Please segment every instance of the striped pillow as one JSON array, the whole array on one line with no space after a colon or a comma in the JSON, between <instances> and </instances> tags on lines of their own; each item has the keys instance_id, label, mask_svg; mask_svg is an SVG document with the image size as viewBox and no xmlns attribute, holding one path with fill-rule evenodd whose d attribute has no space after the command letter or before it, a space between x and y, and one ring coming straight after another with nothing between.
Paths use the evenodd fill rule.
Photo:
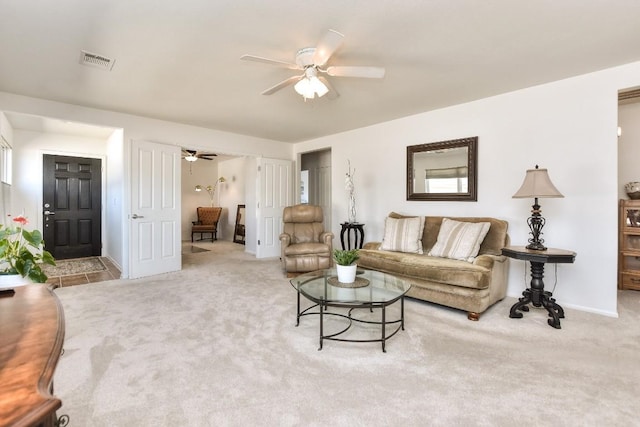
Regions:
<instances>
[{"instance_id":1,"label":"striped pillow","mask_svg":"<svg viewBox=\"0 0 640 427\"><path fill-rule=\"evenodd\" d=\"M468 222L462 222L444 218L438 234L437 241L428 254L431 256L441 257L473 262L479 251L481 244L488 232L490 227L490 222L480 222L476 223Z\"/></svg>"},{"instance_id":2,"label":"striped pillow","mask_svg":"<svg viewBox=\"0 0 640 427\"><path fill-rule=\"evenodd\" d=\"M424 217L396 218L387 217L385 220L385 227L383 240L380 247L381 250L423 254L422 243L422 237L424 226Z\"/></svg>"}]
</instances>

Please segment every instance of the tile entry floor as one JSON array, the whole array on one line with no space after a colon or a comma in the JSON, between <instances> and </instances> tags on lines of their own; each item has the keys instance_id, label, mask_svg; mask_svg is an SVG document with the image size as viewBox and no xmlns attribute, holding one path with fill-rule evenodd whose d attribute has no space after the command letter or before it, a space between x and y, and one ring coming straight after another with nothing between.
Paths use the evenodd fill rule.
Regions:
<instances>
[{"instance_id":1,"label":"tile entry floor","mask_svg":"<svg viewBox=\"0 0 640 427\"><path fill-rule=\"evenodd\" d=\"M47 281L48 284L56 285L59 287L65 287L100 282L108 280L119 279L121 274L121 273L113 263L106 257L100 257L100 261L108 268L104 271L78 274L66 276L54 277L49 277Z\"/></svg>"}]
</instances>

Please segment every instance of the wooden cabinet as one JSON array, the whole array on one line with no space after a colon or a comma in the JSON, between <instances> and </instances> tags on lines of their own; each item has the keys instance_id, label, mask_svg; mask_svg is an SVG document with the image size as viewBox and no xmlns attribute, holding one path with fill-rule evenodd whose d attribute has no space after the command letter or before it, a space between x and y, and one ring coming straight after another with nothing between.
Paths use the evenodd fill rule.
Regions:
<instances>
[{"instance_id":1,"label":"wooden cabinet","mask_svg":"<svg viewBox=\"0 0 640 427\"><path fill-rule=\"evenodd\" d=\"M640 290L640 200L620 200L619 205L619 251L618 274L618 289L627 289Z\"/></svg>"}]
</instances>

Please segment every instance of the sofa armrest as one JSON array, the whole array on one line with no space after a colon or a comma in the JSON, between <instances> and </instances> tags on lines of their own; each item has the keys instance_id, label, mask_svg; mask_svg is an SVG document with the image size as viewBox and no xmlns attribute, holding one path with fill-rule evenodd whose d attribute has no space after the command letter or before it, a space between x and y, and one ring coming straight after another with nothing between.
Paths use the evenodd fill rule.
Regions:
<instances>
[{"instance_id":1,"label":"sofa armrest","mask_svg":"<svg viewBox=\"0 0 640 427\"><path fill-rule=\"evenodd\" d=\"M474 264L482 266L491 270L491 280L489 288L489 297L490 305L502 299L506 296L509 258L502 255L494 255L484 254L479 256L474 260Z\"/></svg>"},{"instance_id":2,"label":"sofa armrest","mask_svg":"<svg viewBox=\"0 0 640 427\"><path fill-rule=\"evenodd\" d=\"M494 268L494 263L502 263L506 261L507 257L501 255L481 254L476 257L473 264L481 266L490 269Z\"/></svg>"},{"instance_id":3,"label":"sofa armrest","mask_svg":"<svg viewBox=\"0 0 640 427\"><path fill-rule=\"evenodd\" d=\"M381 244L381 242L369 242L365 244L364 245L362 249L373 250L377 250L380 248Z\"/></svg>"},{"instance_id":4,"label":"sofa armrest","mask_svg":"<svg viewBox=\"0 0 640 427\"><path fill-rule=\"evenodd\" d=\"M322 232L319 237L320 238L320 242L325 244L329 246L331 249L334 236L335 235L331 232Z\"/></svg>"},{"instance_id":5,"label":"sofa armrest","mask_svg":"<svg viewBox=\"0 0 640 427\"><path fill-rule=\"evenodd\" d=\"M279 237L279 239L281 243L281 254L280 259L284 267L285 261L285 250L291 243L291 235L287 233L281 233Z\"/></svg>"},{"instance_id":6,"label":"sofa armrest","mask_svg":"<svg viewBox=\"0 0 640 427\"><path fill-rule=\"evenodd\" d=\"M291 235L287 233L281 233L279 237L279 239L281 243L281 247L284 247L282 248L289 246L291 243Z\"/></svg>"}]
</instances>

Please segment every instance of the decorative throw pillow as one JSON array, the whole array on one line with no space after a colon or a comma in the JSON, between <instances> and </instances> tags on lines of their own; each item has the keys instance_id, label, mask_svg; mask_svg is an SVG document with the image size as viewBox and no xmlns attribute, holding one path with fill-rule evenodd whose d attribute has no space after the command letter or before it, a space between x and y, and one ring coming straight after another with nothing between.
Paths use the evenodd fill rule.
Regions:
<instances>
[{"instance_id":1,"label":"decorative throw pillow","mask_svg":"<svg viewBox=\"0 0 640 427\"><path fill-rule=\"evenodd\" d=\"M437 241L430 251L428 255L432 256L448 258L473 262L479 251L482 242L488 233L490 226L490 222L481 222L477 223L467 222L462 222L444 218L438 234Z\"/></svg>"},{"instance_id":2,"label":"decorative throw pillow","mask_svg":"<svg viewBox=\"0 0 640 427\"><path fill-rule=\"evenodd\" d=\"M424 225L424 217L397 218L387 217L385 221L384 237L380 247L381 250L423 254L422 243L422 236Z\"/></svg>"}]
</instances>

